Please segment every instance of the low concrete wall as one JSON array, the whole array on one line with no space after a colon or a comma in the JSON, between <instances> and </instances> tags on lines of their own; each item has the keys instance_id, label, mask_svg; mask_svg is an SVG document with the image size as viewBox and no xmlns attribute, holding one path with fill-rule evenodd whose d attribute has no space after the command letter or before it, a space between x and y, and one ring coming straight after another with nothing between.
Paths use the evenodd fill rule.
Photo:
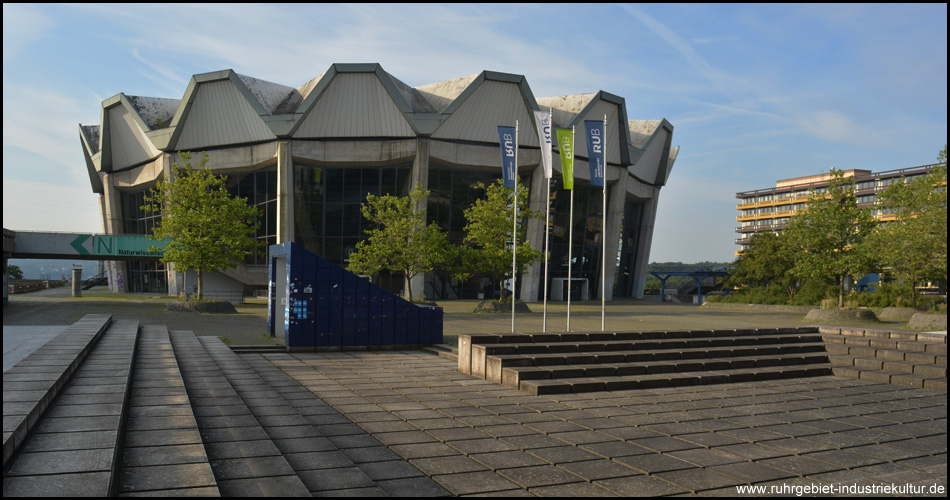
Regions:
<instances>
[{"instance_id":1,"label":"low concrete wall","mask_svg":"<svg viewBox=\"0 0 950 500\"><path fill-rule=\"evenodd\" d=\"M801 306L779 305L748 304L717 302L710 302L706 301L701 307L712 309L742 310L749 311L786 312L806 314L810 311L818 308L815 306Z\"/></svg>"},{"instance_id":2,"label":"low concrete wall","mask_svg":"<svg viewBox=\"0 0 950 500\"><path fill-rule=\"evenodd\" d=\"M916 330L947 331L947 315L943 314L937 314L915 313L907 324L908 328Z\"/></svg>"},{"instance_id":3,"label":"low concrete wall","mask_svg":"<svg viewBox=\"0 0 950 500\"><path fill-rule=\"evenodd\" d=\"M815 321L845 322L854 320L863 321L869 321L878 322L877 318L872 311L867 309L845 310L831 309L833 310L819 309L813 309L807 313L805 320Z\"/></svg>"}]
</instances>

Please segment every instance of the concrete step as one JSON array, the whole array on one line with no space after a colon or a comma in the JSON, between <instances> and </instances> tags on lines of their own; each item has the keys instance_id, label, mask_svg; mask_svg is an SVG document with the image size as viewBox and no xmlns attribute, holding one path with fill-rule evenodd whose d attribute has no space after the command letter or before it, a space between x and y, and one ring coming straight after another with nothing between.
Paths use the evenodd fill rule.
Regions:
<instances>
[{"instance_id":1,"label":"concrete step","mask_svg":"<svg viewBox=\"0 0 950 500\"><path fill-rule=\"evenodd\" d=\"M21 449L51 403L59 394L112 321L112 316L107 314L88 314L4 373L3 381L12 383L10 387L3 386L3 469L7 470L13 458Z\"/></svg>"},{"instance_id":2,"label":"concrete step","mask_svg":"<svg viewBox=\"0 0 950 500\"><path fill-rule=\"evenodd\" d=\"M605 391L644 389L693 385L702 385L809 377L831 375L833 369L826 363L742 369L649 374L637 375L589 377L578 377L538 380L525 380L520 382L518 389L532 395L560 394Z\"/></svg>"},{"instance_id":3,"label":"concrete step","mask_svg":"<svg viewBox=\"0 0 950 500\"><path fill-rule=\"evenodd\" d=\"M490 355L485 358L485 379L497 381L506 367L521 366L547 366L552 367L564 365L593 364L638 364L655 362L678 361L722 360L729 358L751 358L766 359L770 357L794 354L826 354L822 343L804 343L798 344L760 346L746 346L722 348L644 351L622 351L571 353L513 354ZM482 374L480 361L475 370L476 374ZM478 353L477 347L474 352Z\"/></svg>"},{"instance_id":4,"label":"concrete step","mask_svg":"<svg viewBox=\"0 0 950 500\"><path fill-rule=\"evenodd\" d=\"M461 335L459 342L459 370L487 380L534 394L557 392L577 392L689 384L706 384L796 376L829 375L830 366L822 337L815 327L803 328L642 332L614 332L539 334Z\"/></svg>"},{"instance_id":5,"label":"concrete step","mask_svg":"<svg viewBox=\"0 0 950 500\"><path fill-rule=\"evenodd\" d=\"M438 355L440 357L454 361L458 361L458 349L454 347L444 344L434 344L436 345L425 346L420 348L421 351Z\"/></svg>"},{"instance_id":6,"label":"concrete step","mask_svg":"<svg viewBox=\"0 0 950 500\"><path fill-rule=\"evenodd\" d=\"M490 371L488 380L510 387L518 389L524 380L536 380L587 377L622 376L631 376L728 370L747 369L817 364L828 364L827 354L821 353L800 353L768 356L733 357L690 360L669 360L639 363L569 364L571 365L511 367L502 368L499 376Z\"/></svg>"},{"instance_id":7,"label":"concrete step","mask_svg":"<svg viewBox=\"0 0 950 500\"><path fill-rule=\"evenodd\" d=\"M220 496L219 492L171 343L166 326L142 326L135 362L128 420L126 430L119 491L120 495L177 496Z\"/></svg>"},{"instance_id":8,"label":"concrete step","mask_svg":"<svg viewBox=\"0 0 950 500\"><path fill-rule=\"evenodd\" d=\"M318 496L342 496L370 494L374 496L419 496L442 495L445 490L413 465L381 443L348 418L340 413L283 371L300 369L300 361L283 352L283 354L243 354L239 357L316 429L325 437L320 438L288 440L285 455L293 466L304 472L297 472L318 487L312 492ZM366 485L366 478L372 479L372 485Z\"/></svg>"},{"instance_id":9,"label":"concrete step","mask_svg":"<svg viewBox=\"0 0 950 500\"><path fill-rule=\"evenodd\" d=\"M946 334L932 333L892 332L877 330L821 328L822 337L836 376L911 387L947 391L947 353Z\"/></svg>"},{"instance_id":10,"label":"concrete step","mask_svg":"<svg viewBox=\"0 0 950 500\"><path fill-rule=\"evenodd\" d=\"M286 346L280 345L230 345L230 349L236 353L274 353L287 352Z\"/></svg>"},{"instance_id":11,"label":"concrete step","mask_svg":"<svg viewBox=\"0 0 950 500\"><path fill-rule=\"evenodd\" d=\"M170 336L186 389L219 492L224 496L310 496L310 492L293 470L240 396L193 333L173 330Z\"/></svg>"},{"instance_id":12,"label":"concrete step","mask_svg":"<svg viewBox=\"0 0 950 500\"><path fill-rule=\"evenodd\" d=\"M508 343L476 345L475 348L484 350L486 355L509 354L524 354L588 352L645 351L676 350L701 350L745 346L780 345L803 343L821 344L823 338L818 333L810 334L799 334L798 333L755 336L742 336L681 339L676 338L668 339L617 340L605 341Z\"/></svg>"},{"instance_id":13,"label":"concrete step","mask_svg":"<svg viewBox=\"0 0 950 500\"><path fill-rule=\"evenodd\" d=\"M130 384L139 326L138 321L120 320L111 323L101 335L94 333L106 322L99 318L94 321L81 322L80 329L85 332L65 336L70 346L58 355L84 358L81 364L71 375L42 418L38 418L34 430L10 462L4 474L3 487L4 496L109 496L117 494L119 462L121 455ZM57 363L52 372L65 373ZM53 339L51 349L55 350L57 339ZM79 352L88 350L88 355L81 357Z\"/></svg>"},{"instance_id":14,"label":"concrete step","mask_svg":"<svg viewBox=\"0 0 950 500\"><path fill-rule=\"evenodd\" d=\"M384 492L319 430L318 426L313 424L279 392L240 356L235 353L215 337L199 337L200 342L255 418L288 465L291 470L312 495L338 494L384 496ZM294 395L284 392L290 397L301 397L298 390Z\"/></svg>"},{"instance_id":15,"label":"concrete step","mask_svg":"<svg viewBox=\"0 0 950 500\"><path fill-rule=\"evenodd\" d=\"M798 328L746 329L682 331L622 332L511 334L491 334L459 335L458 370L463 373L483 377L484 359L491 354L512 354L519 352L538 354L573 352L623 351L633 350L644 351L667 351L748 345L762 345L786 343L819 343L822 339L814 327Z\"/></svg>"}]
</instances>

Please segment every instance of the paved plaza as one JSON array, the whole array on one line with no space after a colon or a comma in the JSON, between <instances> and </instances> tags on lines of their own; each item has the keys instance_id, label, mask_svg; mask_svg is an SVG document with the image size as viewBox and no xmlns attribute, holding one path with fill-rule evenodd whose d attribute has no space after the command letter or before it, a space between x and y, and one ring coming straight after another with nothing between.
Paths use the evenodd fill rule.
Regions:
<instances>
[{"instance_id":1,"label":"paved plaza","mask_svg":"<svg viewBox=\"0 0 950 500\"><path fill-rule=\"evenodd\" d=\"M370 435L454 495L484 494L562 496L648 496L691 493L736 495L738 486L800 487L879 488L913 485L915 489L946 488L946 393L828 377L792 380L539 397L528 395L458 373L454 363L422 353L267 354L266 358L346 417L321 429Z\"/></svg>"},{"instance_id":2,"label":"paved plaza","mask_svg":"<svg viewBox=\"0 0 950 500\"><path fill-rule=\"evenodd\" d=\"M946 392L831 376L590 393L534 396L459 372L457 361L422 351L274 352L236 353L218 338L117 316L56 399L22 451L18 451L4 472L4 496L107 494L206 496L653 496L668 495L731 496L806 495L945 496L947 480ZM7 397L30 383L23 374L46 353L32 350L52 338L56 346L67 327L4 325L5 449L8 414L32 395L30 390L20 392L23 402L7 403ZM139 331L133 359L129 333ZM113 416L124 406L126 417Z\"/></svg>"}]
</instances>

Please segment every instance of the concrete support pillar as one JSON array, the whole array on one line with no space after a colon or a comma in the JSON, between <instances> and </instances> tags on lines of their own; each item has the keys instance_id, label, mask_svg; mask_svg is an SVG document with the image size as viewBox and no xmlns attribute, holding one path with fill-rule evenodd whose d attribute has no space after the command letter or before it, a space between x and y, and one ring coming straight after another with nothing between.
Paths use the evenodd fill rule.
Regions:
<instances>
[{"instance_id":1,"label":"concrete support pillar","mask_svg":"<svg viewBox=\"0 0 950 500\"><path fill-rule=\"evenodd\" d=\"M294 241L294 224L295 220L294 207L294 191L293 168L292 143L288 141L280 141L277 147L277 180L278 184L277 193L277 219L278 223L277 234L277 244Z\"/></svg>"},{"instance_id":2,"label":"concrete support pillar","mask_svg":"<svg viewBox=\"0 0 950 500\"><path fill-rule=\"evenodd\" d=\"M180 279L174 263L169 262L165 264L166 270L166 279L168 291L168 296L177 297L183 289L183 284ZM168 154L164 154L162 158L162 167L165 179L172 179L173 176L172 165L173 167L172 156Z\"/></svg>"},{"instance_id":3,"label":"concrete support pillar","mask_svg":"<svg viewBox=\"0 0 950 500\"><path fill-rule=\"evenodd\" d=\"M542 214L540 219L532 219L528 221L526 233L526 237L534 249L544 252L545 230L545 220L544 213L547 206L547 179L544 175L543 166L539 164L535 170L529 188L529 208ZM531 302L543 300L542 295L544 287L544 254L534 265L527 268L525 273L520 279L520 296L522 301Z\"/></svg>"},{"instance_id":4,"label":"concrete support pillar","mask_svg":"<svg viewBox=\"0 0 950 500\"><path fill-rule=\"evenodd\" d=\"M72 270L72 297L81 297L82 281L82 267L74 266Z\"/></svg>"},{"instance_id":5,"label":"concrete support pillar","mask_svg":"<svg viewBox=\"0 0 950 500\"><path fill-rule=\"evenodd\" d=\"M418 138L416 141L416 152L410 172L410 191L415 188L416 184L421 184L424 190L428 190L429 156L429 148L430 144L428 138ZM426 273L421 273L410 279L410 285L413 297L421 299L424 295ZM424 213L426 212L427 204L427 200L423 199L416 208Z\"/></svg>"},{"instance_id":6,"label":"concrete support pillar","mask_svg":"<svg viewBox=\"0 0 950 500\"><path fill-rule=\"evenodd\" d=\"M649 261L659 196L660 192L660 188L654 188L654 195L644 202L642 217L640 224L640 234L638 239L639 243L636 252L636 261L634 266L635 280L633 294L635 298L643 298L648 266Z\"/></svg>"},{"instance_id":7,"label":"concrete support pillar","mask_svg":"<svg viewBox=\"0 0 950 500\"><path fill-rule=\"evenodd\" d=\"M606 267L604 275L604 292L606 300L612 300L613 293L616 277L616 266L626 201L627 185L629 178L624 168L621 172L618 180L607 187L608 202L607 206L606 223L607 234L605 235L604 242L606 246L606 260L600 264Z\"/></svg>"},{"instance_id":8,"label":"concrete support pillar","mask_svg":"<svg viewBox=\"0 0 950 500\"><path fill-rule=\"evenodd\" d=\"M100 198L103 229L105 234L122 234L122 217L119 191L113 185L112 174L100 174L102 179L103 193ZM125 281L126 274L125 262L117 261L109 261L107 265L109 273L109 290L115 293L122 293L126 292Z\"/></svg>"}]
</instances>

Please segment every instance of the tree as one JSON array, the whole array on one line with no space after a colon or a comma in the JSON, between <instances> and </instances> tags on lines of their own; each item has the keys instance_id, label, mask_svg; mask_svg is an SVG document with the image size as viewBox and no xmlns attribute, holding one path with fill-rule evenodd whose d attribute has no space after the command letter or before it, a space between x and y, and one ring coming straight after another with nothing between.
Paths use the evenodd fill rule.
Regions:
<instances>
[{"instance_id":1,"label":"tree","mask_svg":"<svg viewBox=\"0 0 950 500\"><path fill-rule=\"evenodd\" d=\"M456 272L454 276L464 279L478 272L487 272L492 278L492 283L498 283L504 300L504 287L500 286L512 270L512 243L513 219L512 200L513 190L503 186L502 180L488 186L480 183L475 187L486 190L486 197L477 201L463 213L467 221L465 243L471 245L470 249L461 251L462 256L458 259L468 265ZM541 252L534 249L526 239L527 219L532 218L541 218L539 212L528 209L528 190L522 185L518 185L518 212L519 216L516 273L521 274L541 256Z\"/></svg>"},{"instance_id":2,"label":"tree","mask_svg":"<svg viewBox=\"0 0 950 500\"><path fill-rule=\"evenodd\" d=\"M16 265L8 265L8 275L9 279L23 280L23 273L20 267Z\"/></svg>"},{"instance_id":3,"label":"tree","mask_svg":"<svg viewBox=\"0 0 950 500\"><path fill-rule=\"evenodd\" d=\"M842 171L831 168L831 176L826 189L813 194L806 204L806 209L798 213L790 219L784 231L799 255L793 269L793 274L804 279L820 279L833 276L838 286L838 306L843 307L845 286L847 277L866 273L873 268L872 256L864 242L877 223L868 209L858 207L852 179L844 177Z\"/></svg>"},{"instance_id":4,"label":"tree","mask_svg":"<svg viewBox=\"0 0 950 500\"><path fill-rule=\"evenodd\" d=\"M946 160L946 146L938 157L938 163L930 174L916 177L906 182L895 182L879 195L877 200L881 209L895 216L895 220L882 224L875 232L872 243L882 263L896 277L903 280L912 289L912 303L916 308L918 296L916 284L931 281L947 281L947 198L946 183L947 179Z\"/></svg>"},{"instance_id":5,"label":"tree","mask_svg":"<svg viewBox=\"0 0 950 500\"><path fill-rule=\"evenodd\" d=\"M215 175L205 166L209 159L205 153L197 166L192 166L190 152L180 153L183 164L173 163L171 179L159 179L156 186L146 195L143 210L162 213L161 223L156 225L150 238L156 240L169 239L164 248L163 262L173 262L180 271L195 270L198 275L198 300L202 299L204 291L204 272L235 267L248 255L258 250L262 246L255 238L255 232L259 226L257 207L247 205L246 199L232 197L227 191L224 177Z\"/></svg>"},{"instance_id":6,"label":"tree","mask_svg":"<svg viewBox=\"0 0 950 500\"><path fill-rule=\"evenodd\" d=\"M782 289L790 301L794 295L800 280L791 272L795 265L797 253L790 244L789 239L784 233L765 232L754 234L750 241L748 249L743 251L735 262L733 271L727 282L732 286L747 286L755 288L765 288L771 284Z\"/></svg>"},{"instance_id":7,"label":"tree","mask_svg":"<svg viewBox=\"0 0 950 500\"><path fill-rule=\"evenodd\" d=\"M374 275L383 270L403 273L407 298L412 301L411 279L419 273L430 271L445 261L448 244L446 234L434 223L424 225L425 213L415 208L430 194L418 183L408 197L398 197L390 195L380 196L368 195L361 209L364 217L375 224L375 228L366 231L368 237L357 244L355 253L351 254L348 269L354 273Z\"/></svg>"}]
</instances>

